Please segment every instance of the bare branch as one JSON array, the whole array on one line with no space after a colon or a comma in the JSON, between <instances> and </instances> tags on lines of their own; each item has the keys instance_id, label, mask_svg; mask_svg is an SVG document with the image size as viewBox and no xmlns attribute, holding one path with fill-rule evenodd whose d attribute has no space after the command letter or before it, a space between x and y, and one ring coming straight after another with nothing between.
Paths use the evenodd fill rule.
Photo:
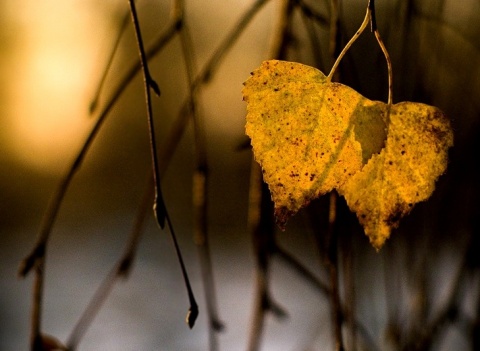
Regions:
<instances>
[{"instance_id":1,"label":"bare branch","mask_svg":"<svg viewBox=\"0 0 480 351\"><path fill-rule=\"evenodd\" d=\"M198 308L188 276L172 223L163 200L160 181L160 174L156 144L154 124L151 102L150 89L154 90L159 96L160 92L158 86L151 77L148 69L147 56L143 47L143 43L138 18L136 11L134 0L129 1L137 40L144 78L147 109L147 115L149 127L150 144L151 148L154 183L155 185L155 193L154 212L159 226L163 228L166 220L169 227L171 236L181 268L188 295L190 306L186 319L187 324L192 328L198 315Z\"/></svg>"}]
</instances>

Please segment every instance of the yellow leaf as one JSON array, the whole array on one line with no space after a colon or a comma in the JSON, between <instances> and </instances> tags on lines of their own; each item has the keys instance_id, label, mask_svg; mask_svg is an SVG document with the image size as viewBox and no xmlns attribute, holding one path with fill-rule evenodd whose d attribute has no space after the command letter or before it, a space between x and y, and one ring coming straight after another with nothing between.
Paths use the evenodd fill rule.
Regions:
<instances>
[{"instance_id":1,"label":"yellow leaf","mask_svg":"<svg viewBox=\"0 0 480 351\"><path fill-rule=\"evenodd\" d=\"M247 103L246 132L250 138L256 160L262 167L264 179L269 186L274 203L277 223L283 230L289 217L314 199L334 189L345 197L349 206L357 215L372 243L378 250L401 218L410 211L414 204L428 198L434 189L434 183L438 176L444 172L447 162L447 150L454 142L449 122L437 108L422 104L407 102L394 105L369 100L345 85L329 82L326 76L317 69L293 62L270 60L263 63L244 84L243 95Z\"/></svg>"},{"instance_id":2,"label":"yellow leaf","mask_svg":"<svg viewBox=\"0 0 480 351\"><path fill-rule=\"evenodd\" d=\"M435 107L419 103L403 102L392 106L389 116L388 135L385 148L378 155L374 155L365 167L351 178L344 186L338 189L345 198L351 210L355 212L369 237L372 244L376 249L380 249L390 234L391 228L396 228L401 218L410 212L414 204L429 198L435 188L435 181L445 171L447 164L447 149L453 145L453 136L448 121L441 111Z\"/></svg>"}]
</instances>

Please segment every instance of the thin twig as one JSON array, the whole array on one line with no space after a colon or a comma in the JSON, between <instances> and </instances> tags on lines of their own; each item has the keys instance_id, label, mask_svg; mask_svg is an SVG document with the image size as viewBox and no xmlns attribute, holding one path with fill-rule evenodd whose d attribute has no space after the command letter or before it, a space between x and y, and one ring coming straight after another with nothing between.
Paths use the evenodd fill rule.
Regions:
<instances>
[{"instance_id":1,"label":"thin twig","mask_svg":"<svg viewBox=\"0 0 480 351\"><path fill-rule=\"evenodd\" d=\"M189 29L187 24L184 20L180 33L180 39L189 89L190 103L190 109L193 122L194 131L195 153L195 162L193 180L193 200L194 222L194 241L197 247L200 258L200 264L202 273L204 290L205 294L209 334L210 351L216 351L218 347L217 333L224 329L224 325L218 316L218 312L210 250L207 220L208 216L208 165L204 124L199 109L197 93L193 86L196 64ZM183 17L184 11L184 4L182 0L176 0L176 8L179 17Z\"/></svg>"},{"instance_id":2,"label":"thin twig","mask_svg":"<svg viewBox=\"0 0 480 351\"><path fill-rule=\"evenodd\" d=\"M249 351L256 351L260 349L264 328L266 312L271 312L276 316L280 318L286 317L287 313L273 300L269 291L269 273L270 259L276 245L274 236L275 226L273 216L273 206L270 198L269 191L262 179L262 175L260 167L256 161L252 159L250 179L248 220L249 229L252 233L252 237L256 260L254 305L247 349Z\"/></svg>"},{"instance_id":3,"label":"thin twig","mask_svg":"<svg viewBox=\"0 0 480 351\"><path fill-rule=\"evenodd\" d=\"M295 257L288 252L277 243L276 244L274 249L274 253L281 259L298 274L310 283L324 295L329 296L331 292L329 287L320 280L309 270Z\"/></svg>"},{"instance_id":4,"label":"thin twig","mask_svg":"<svg viewBox=\"0 0 480 351\"><path fill-rule=\"evenodd\" d=\"M283 260L289 267L293 269L302 277L316 288L324 297L331 297L331 288L322 282L307 268L296 258L289 253L276 242L274 244L273 253L279 258ZM366 346L368 350L374 351L379 349L371 335L370 335L368 330L360 321L356 319L354 313L350 313L352 327L354 331L357 331L362 338L362 343ZM349 314L346 307L341 307L341 313L344 317Z\"/></svg>"},{"instance_id":5,"label":"thin twig","mask_svg":"<svg viewBox=\"0 0 480 351\"><path fill-rule=\"evenodd\" d=\"M31 340L32 345L41 343L40 328L40 318L42 294L44 261L47 242L67 190L74 176L79 169L91 145L95 139L106 118L129 84L141 69L140 59L129 68L99 114L96 122L73 162L67 173L61 181L55 193L51 199L35 244L32 250L20 264L19 269L19 275L24 278L37 264L33 294ZM257 0L241 17L239 22L215 51L202 72L194 82L193 87L197 88L203 83L208 81L224 56L234 44L244 29L268 0ZM165 29L147 50L146 57L151 58L163 49L173 38L181 25L181 19L173 18ZM189 104L187 101L183 106L174 126L175 134L170 140L168 151L173 150L178 143L188 122L187 115ZM173 154L167 151L167 155Z\"/></svg>"},{"instance_id":6,"label":"thin twig","mask_svg":"<svg viewBox=\"0 0 480 351\"><path fill-rule=\"evenodd\" d=\"M92 298L69 336L67 343L68 350L72 351L76 349L81 339L111 292L116 282L118 282L119 278L128 276L131 270L139 242L145 226L148 210L150 207L152 199L152 188L149 183L153 184L150 173L148 175L149 185L147 186L140 204L138 208L133 227L123 253L121 257L112 268L110 272L104 279Z\"/></svg>"},{"instance_id":7,"label":"thin twig","mask_svg":"<svg viewBox=\"0 0 480 351\"><path fill-rule=\"evenodd\" d=\"M37 260L41 260L44 255L48 239L59 211L59 209L68 188L74 176L77 172L104 122L112 109L129 84L140 70L141 65L139 60L132 65L118 85L111 97L101 112L95 124L90 132L68 171L60 183L50 202L46 213L36 242L32 250L21 263L19 267L19 275L24 278L36 264ZM147 52L147 56L150 57L157 53L170 42L176 32L177 24L175 18L162 34L157 39Z\"/></svg>"},{"instance_id":8,"label":"thin twig","mask_svg":"<svg viewBox=\"0 0 480 351\"><path fill-rule=\"evenodd\" d=\"M168 224L175 249L181 268L187 291L190 307L185 320L191 329L194 325L195 321L198 316L198 306L195 299L181 253L174 230L172 223L163 200L160 181L160 175L156 145L154 124L151 101L150 89L154 90L159 96L160 92L158 86L151 77L148 69L147 56L144 49L138 18L136 11L134 0L129 0L131 12L135 30L142 66L147 108L147 115L149 127L150 144L151 148L153 173L155 186L155 193L154 212L158 225L163 228L166 220Z\"/></svg>"},{"instance_id":9,"label":"thin twig","mask_svg":"<svg viewBox=\"0 0 480 351\"><path fill-rule=\"evenodd\" d=\"M39 260L35 268L35 273L33 293L33 301L31 321L31 350L38 351L42 350L41 323L41 318L43 295L44 274L45 266L45 258L46 253L44 251L43 254L42 259Z\"/></svg>"},{"instance_id":10,"label":"thin twig","mask_svg":"<svg viewBox=\"0 0 480 351\"><path fill-rule=\"evenodd\" d=\"M102 111L91 131L77 155L67 173L61 181L55 193L51 199L42 223L38 237L32 250L20 264L19 269L19 275L24 278L35 266L35 280L33 289L31 341L32 349L41 344L40 327L41 312L45 263L46 248L49 237L64 197L73 178L79 169L90 147L109 113L128 85L133 79L140 69L140 63L138 60L130 69L121 81L111 98ZM172 38L177 26L176 22L172 22L170 26L162 33L147 54L151 56L162 49Z\"/></svg>"},{"instance_id":11,"label":"thin twig","mask_svg":"<svg viewBox=\"0 0 480 351\"><path fill-rule=\"evenodd\" d=\"M130 13L131 12L127 11L124 16L121 23L116 39L104 70L91 103L89 109L91 115L97 108L101 93L103 89L109 71L113 63L114 58L118 50L121 39L126 29L129 22L130 17Z\"/></svg>"},{"instance_id":12,"label":"thin twig","mask_svg":"<svg viewBox=\"0 0 480 351\"><path fill-rule=\"evenodd\" d=\"M137 14L135 4L133 0L129 0L131 13L135 31L142 69L144 77L145 99L146 97L147 116L149 129L150 145L152 160L153 173L155 188L154 210L157 222L162 229L165 227L166 210L161 190L159 169L158 164L158 158L155 128L153 117L150 88L160 95L160 91L157 83L153 79L149 71L147 59L144 48Z\"/></svg>"},{"instance_id":13,"label":"thin twig","mask_svg":"<svg viewBox=\"0 0 480 351\"><path fill-rule=\"evenodd\" d=\"M258 0L252 4L250 8L241 16L239 21L233 25L231 32L225 36L225 39L220 44L206 64L204 68L194 82L193 86L195 89L200 85L211 81L216 71L219 67L219 63L237 40L247 26L258 12L269 0Z\"/></svg>"}]
</instances>

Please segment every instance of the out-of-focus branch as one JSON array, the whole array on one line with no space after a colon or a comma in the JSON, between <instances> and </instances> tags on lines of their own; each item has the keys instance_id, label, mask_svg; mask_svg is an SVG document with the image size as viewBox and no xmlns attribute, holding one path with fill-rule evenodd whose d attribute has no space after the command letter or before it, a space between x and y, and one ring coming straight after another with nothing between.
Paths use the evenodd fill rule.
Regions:
<instances>
[{"instance_id":1,"label":"out-of-focus branch","mask_svg":"<svg viewBox=\"0 0 480 351\"><path fill-rule=\"evenodd\" d=\"M460 296L462 280L465 276L465 262L466 252L464 253L464 259L460 261L453 282L450 287L449 297L431 322L415 333L411 333L409 338L403 343L400 349L405 351L409 350L420 351L429 349L435 338L446 325L448 322L452 322L458 318L459 314L458 305L458 301L460 301Z\"/></svg>"},{"instance_id":2,"label":"out-of-focus branch","mask_svg":"<svg viewBox=\"0 0 480 351\"><path fill-rule=\"evenodd\" d=\"M334 191L330 193L329 220L328 229L326 235L326 246L327 252L325 258L325 262L330 274L330 293L331 305L332 321L334 334L335 350L340 351L344 351L342 332L343 317L338 280L339 279L338 268L338 240L337 233L335 229L337 200L337 195Z\"/></svg>"},{"instance_id":3,"label":"out-of-focus branch","mask_svg":"<svg viewBox=\"0 0 480 351\"><path fill-rule=\"evenodd\" d=\"M130 17L130 13L131 12L127 11L124 16L122 20L120 28L117 34L117 37L113 46L102 75L93 98L90 104L89 111L91 115L96 109L107 77L107 76L119 47L121 40L129 22Z\"/></svg>"},{"instance_id":4,"label":"out-of-focus branch","mask_svg":"<svg viewBox=\"0 0 480 351\"><path fill-rule=\"evenodd\" d=\"M249 351L256 351L260 349L261 342L263 334L266 313L269 311L280 317L285 317L286 313L282 308L273 301L269 289L269 265L272 253L274 252L276 247L275 238L275 225L273 217L273 206L268 189L262 178L262 173L260 167L252 157L249 198L248 221L249 227L252 237L256 260L256 266L255 273L256 279L255 288L254 307L247 349ZM293 3L288 0L283 0L280 15L272 45L270 57L281 59L285 58L288 42L288 37L289 27L293 10Z\"/></svg>"},{"instance_id":5,"label":"out-of-focus branch","mask_svg":"<svg viewBox=\"0 0 480 351\"><path fill-rule=\"evenodd\" d=\"M217 333L225 328L218 315L218 311L209 244L208 225L208 163L206 146L207 144L202 116L200 111L197 92L193 85L195 76L196 65L194 52L188 25L184 19L180 34L180 38L187 79L189 90L189 110L193 120L195 161L193 179L193 200L194 222L194 241L197 247L199 256L206 303L208 323L210 351L216 351L218 348ZM177 0L175 8L177 12L182 13L178 17L183 17L184 9L184 2L181 0Z\"/></svg>"},{"instance_id":6,"label":"out-of-focus branch","mask_svg":"<svg viewBox=\"0 0 480 351\"><path fill-rule=\"evenodd\" d=\"M249 351L256 351L260 349L264 328L266 312L271 312L278 317L282 318L286 316L286 312L273 300L269 291L269 265L272 253L275 249L275 225L273 215L273 207L267 186L262 182L262 175L260 167L256 161L252 159L251 173L250 178L249 203L248 219L249 229L251 231L256 262L255 279L254 307L251 324L247 349Z\"/></svg>"},{"instance_id":7,"label":"out-of-focus branch","mask_svg":"<svg viewBox=\"0 0 480 351\"><path fill-rule=\"evenodd\" d=\"M137 212L132 230L123 253L108 275L104 279L87 306L68 338L67 345L69 351L74 351L77 347L83 336L111 292L114 286L120 278L128 276L131 270L139 242L145 226L147 216L153 199L152 186L149 184L153 182L150 172L148 176L149 181Z\"/></svg>"}]
</instances>

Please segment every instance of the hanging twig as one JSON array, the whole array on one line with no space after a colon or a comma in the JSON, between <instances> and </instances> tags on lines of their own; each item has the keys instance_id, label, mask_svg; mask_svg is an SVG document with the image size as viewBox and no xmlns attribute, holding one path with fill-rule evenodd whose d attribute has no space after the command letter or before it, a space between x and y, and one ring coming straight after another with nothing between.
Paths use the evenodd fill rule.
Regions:
<instances>
[{"instance_id":1,"label":"hanging twig","mask_svg":"<svg viewBox=\"0 0 480 351\"><path fill-rule=\"evenodd\" d=\"M100 114L95 124L67 173L61 181L55 193L51 199L46 213L36 242L32 250L29 254L21 263L19 269L19 275L24 278L35 266L35 274L33 290L31 326L31 345L32 349L38 349L41 343L40 328L43 293L43 286L46 251L47 243L61 204L68 188L74 176L79 169L90 147L109 113L121 95L140 69L140 63L138 60L130 69L121 81L110 99ZM159 51L172 39L177 27L176 22L172 22L168 28L161 34L146 54L151 56L155 53Z\"/></svg>"},{"instance_id":2,"label":"hanging twig","mask_svg":"<svg viewBox=\"0 0 480 351\"><path fill-rule=\"evenodd\" d=\"M225 39L208 62L202 72L192 85L194 89L191 89L190 95L203 83L209 81L204 78L208 75L207 72L214 72L218 67L225 54L234 44L240 33L239 28L244 28L259 10L265 1L262 0L255 3L248 9L234 29ZM191 106L190 97L181 109L169 133L166 141L160 150L159 163L160 173L163 173L181 138L189 120ZM155 40L153 45L147 50L147 56L151 57L157 53L172 39L179 29L181 29L183 20L180 12L174 10L170 24L164 32ZM103 121L128 84L140 70L140 61L137 61L129 70L121 82L99 117L99 121ZM153 182L151 179L148 183L151 191L153 191ZM86 144L85 151L81 154L83 155L90 144ZM93 140L93 137L88 140Z\"/></svg>"},{"instance_id":3,"label":"hanging twig","mask_svg":"<svg viewBox=\"0 0 480 351\"><path fill-rule=\"evenodd\" d=\"M194 130L195 154L195 162L193 180L193 199L194 221L194 241L198 249L203 280L205 296L208 322L210 350L215 351L218 349L218 342L216 334L225 327L218 316L218 312L211 259L209 244L209 240L207 220L208 216L208 165L206 145L206 139L203 120L198 107L197 91L193 86L196 65L188 25L184 20L180 33L180 38L186 73L190 99L189 110L192 117ZM176 0L175 10L179 13L178 17L183 17L184 9L184 4L182 0Z\"/></svg>"},{"instance_id":4,"label":"hanging twig","mask_svg":"<svg viewBox=\"0 0 480 351\"><path fill-rule=\"evenodd\" d=\"M195 299L186 270L177 240L172 223L163 200L161 189L158 156L156 148L156 140L151 101L150 89L155 91L159 96L160 92L158 86L149 73L147 59L143 45L139 23L134 1L129 0L131 12L141 60L143 74L147 108L147 115L149 127L150 144L151 148L153 173L155 186L155 194L154 211L157 222L162 229L166 221L169 227L177 256L180 264L188 295L190 306L186 319L187 324L192 328L198 315L198 306Z\"/></svg>"}]
</instances>

